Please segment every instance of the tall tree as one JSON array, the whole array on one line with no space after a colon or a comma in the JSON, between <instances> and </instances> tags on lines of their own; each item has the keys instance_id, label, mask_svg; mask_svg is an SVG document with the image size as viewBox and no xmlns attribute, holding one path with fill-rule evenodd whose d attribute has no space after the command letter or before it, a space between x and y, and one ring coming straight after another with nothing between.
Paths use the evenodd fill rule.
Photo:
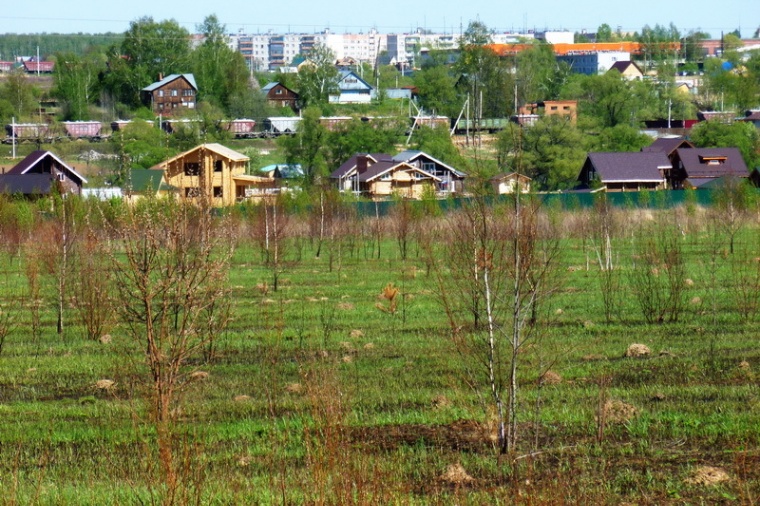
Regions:
<instances>
[{"instance_id":1,"label":"tall tree","mask_svg":"<svg viewBox=\"0 0 760 506\"><path fill-rule=\"evenodd\" d=\"M156 81L161 75L165 76L175 73L186 73L190 71L190 54L189 33L174 20L155 22L152 17L143 17L130 23L130 28L126 31L121 45L112 47L109 52L109 71L105 76L105 85L118 101L131 105L139 105L139 93L141 89Z\"/></svg>"},{"instance_id":2,"label":"tall tree","mask_svg":"<svg viewBox=\"0 0 760 506\"><path fill-rule=\"evenodd\" d=\"M53 94L62 102L64 120L85 120L89 119L88 107L94 103L99 93L99 86L98 77L99 73L105 70L105 61L101 54L93 53L83 56L70 52L56 54L56 64L54 74L54 85Z\"/></svg>"},{"instance_id":3,"label":"tall tree","mask_svg":"<svg viewBox=\"0 0 760 506\"><path fill-rule=\"evenodd\" d=\"M192 66L194 75L199 88L199 98L210 102L225 110L229 111L235 97L239 98L249 91L249 73L242 54L231 49L227 44L226 28L215 15L209 15L196 29L205 37L203 42L192 54Z\"/></svg>"},{"instance_id":4,"label":"tall tree","mask_svg":"<svg viewBox=\"0 0 760 506\"><path fill-rule=\"evenodd\" d=\"M321 44L316 44L308 56L308 63L302 66L298 73L297 80L298 91L302 107L327 103L331 94L338 93L338 71L335 65L335 55L329 47Z\"/></svg>"},{"instance_id":5,"label":"tall tree","mask_svg":"<svg viewBox=\"0 0 760 506\"><path fill-rule=\"evenodd\" d=\"M460 56L454 69L460 74L459 85L460 93L470 98L474 118L489 117L503 117L509 113L509 98L512 94L508 92L512 87L512 75L505 63L487 44L491 41L487 27L479 21L471 22L460 43Z\"/></svg>"},{"instance_id":6,"label":"tall tree","mask_svg":"<svg viewBox=\"0 0 760 506\"><path fill-rule=\"evenodd\" d=\"M287 164L300 164L304 173L305 186L310 187L319 177L327 175L327 148L328 132L321 122L321 109L313 105L303 110L303 117L298 126L297 135L280 137L280 141L285 150Z\"/></svg>"},{"instance_id":7,"label":"tall tree","mask_svg":"<svg viewBox=\"0 0 760 506\"><path fill-rule=\"evenodd\" d=\"M24 118L28 118L38 105L37 98L39 91L30 81L22 70L18 69L10 73L6 79L4 84L0 85L0 99L7 101L11 115L15 116L17 121Z\"/></svg>"}]
</instances>

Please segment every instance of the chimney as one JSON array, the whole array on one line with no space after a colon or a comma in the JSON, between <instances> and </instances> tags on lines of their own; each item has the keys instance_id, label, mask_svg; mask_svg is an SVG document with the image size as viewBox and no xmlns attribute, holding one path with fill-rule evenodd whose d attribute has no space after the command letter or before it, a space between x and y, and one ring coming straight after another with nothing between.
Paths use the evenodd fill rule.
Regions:
<instances>
[{"instance_id":1,"label":"chimney","mask_svg":"<svg viewBox=\"0 0 760 506\"><path fill-rule=\"evenodd\" d=\"M164 78L164 76L162 72L159 72L158 75L158 81L162 81Z\"/></svg>"},{"instance_id":2,"label":"chimney","mask_svg":"<svg viewBox=\"0 0 760 506\"><path fill-rule=\"evenodd\" d=\"M370 164L369 159L367 155L362 154L357 156L357 173L360 174L364 173L369 167Z\"/></svg>"}]
</instances>

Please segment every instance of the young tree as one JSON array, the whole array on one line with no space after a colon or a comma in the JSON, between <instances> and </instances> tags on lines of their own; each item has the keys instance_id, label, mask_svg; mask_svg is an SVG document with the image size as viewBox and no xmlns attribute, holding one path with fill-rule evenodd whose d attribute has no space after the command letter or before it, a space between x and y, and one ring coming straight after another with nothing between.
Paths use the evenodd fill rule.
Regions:
<instances>
[{"instance_id":1,"label":"young tree","mask_svg":"<svg viewBox=\"0 0 760 506\"><path fill-rule=\"evenodd\" d=\"M173 200L148 200L135 207L126 207L121 221L112 232L117 238L109 255L114 274L117 313L135 344L143 350L148 373L147 382L150 388L150 411L157 429L159 457L164 480L170 492L176 491L177 475L173 462L172 433L180 393L192 380L191 373L203 356L204 350L226 324L215 310L217 304L227 298L229 264L235 242L231 239L226 218L215 219L207 208L196 208Z\"/></svg>"},{"instance_id":2,"label":"young tree","mask_svg":"<svg viewBox=\"0 0 760 506\"><path fill-rule=\"evenodd\" d=\"M304 182L307 187L311 186L316 179L327 174L327 166L326 162L327 152L328 131L321 123L321 110L317 107L308 107L303 112L302 120L299 124L297 134L293 136L285 136L280 138L280 142L285 151L287 163L292 164L300 163L304 173Z\"/></svg>"},{"instance_id":3,"label":"young tree","mask_svg":"<svg viewBox=\"0 0 760 506\"><path fill-rule=\"evenodd\" d=\"M0 88L0 97L4 97L10 107L10 111L11 115L15 116L16 120L28 118L36 109L38 105L37 98L39 91L29 80L21 69L16 69L9 74Z\"/></svg>"},{"instance_id":4,"label":"young tree","mask_svg":"<svg viewBox=\"0 0 760 506\"><path fill-rule=\"evenodd\" d=\"M338 92L338 71L335 65L336 60L335 55L329 47L317 43L308 55L308 63L304 64L297 74L297 86L302 107L327 103L330 95Z\"/></svg>"},{"instance_id":5,"label":"young tree","mask_svg":"<svg viewBox=\"0 0 760 506\"><path fill-rule=\"evenodd\" d=\"M86 120L90 119L88 108L99 95L99 86L98 75L105 70L105 60L95 52L82 57L73 53L57 53L55 58L56 62L54 77L54 85L53 94L59 98L63 105L64 120Z\"/></svg>"},{"instance_id":6,"label":"young tree","mask_svg":"<svg viewBox=\"0 0 760 506\"><path fill-rule=\"evenodd\" d=\"M540 307L557 288L557 263L560 251L558 235L540 210L540 205L534 201L524 203L518 194L503 214L496 214L483 198L467 203L459 214L452 216L450 240L445 246L447 263L445 271L434 262L442 305L448 316L454 342L464 361L469 382L487 397L496 414L499 454L515 451L518 440L518 377L525 344L538 337Z\"/></svg>"}]
</instances>

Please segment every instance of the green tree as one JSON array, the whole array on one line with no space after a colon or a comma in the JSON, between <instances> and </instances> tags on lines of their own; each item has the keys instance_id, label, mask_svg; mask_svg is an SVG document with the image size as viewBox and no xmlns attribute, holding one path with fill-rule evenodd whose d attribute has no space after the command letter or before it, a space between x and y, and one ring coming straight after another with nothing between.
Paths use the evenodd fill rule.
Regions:
<instances>
[{"instance_id":1,"label":"green tree","mask_svg":"<svg viewBox=\"0 0 760 506\"><path fill-rule=\"evenodd\" d=\"M613 32L610 26L606 22L598 27L596 34L596 42L604 43L605 42L609 42L613 41Z\"/></svg>"},{"instance_id":2,"label":"green tree","mask_svg":"<svg viewBox=\"0 0 760 506\"><path fill-rule=\"evenodd\" d=\"M339 72L335 66L335 55L329 47L317 43L309 54L308 64L302 66L297 75L297 86L302 107L327 103L331 94L337 93Z\"/></svg>"},{"instance_id":3,"label":"green tree","mask_svg":"<svg viewBox=\"0 0 760 506\"><path fill-rule=\"evenodd\" d=\"M452 141L448 129L443 127L431 128L423 126L415 130L412 136L412 140L414 149L424 151L434 157L456 168L468 172L467 164Z\"/></svg>"},{"instance_id":4,"label":"green tree","mask_svg":"<svg viewBox=\"0 0 760 506\"><path fill-rule=\"evenodd\" d=\"M0 87L0 98L7 102L6 108L10 108L10 114L15 117L17 121L24 119L30 118L32 113L38 108L38 97L40 93L39 89L35 87L21 69L16 69L8 75L4 82Z\"/></svg>"},{"instance_id":5,"label":"green tree","mask_svg":"<svg viewBox=\"0 0 760 506\"><path fill-rule=\"evenodd\" d=\"M90 119L88 109L90 105L94 104L99 95L99 73L105 71L105 59L103 55L96 53L90 53L84 56L71 52L67 53L57 53L55 58L56 64L54 74L54 87L51 93L62 102L64 120L85 120Z\"/></svg>"},{"instance_id":6,"label":"green tree","mask_svg":"<svg viewBox=\"0 0 760 506\"><path fill-rule=\"evenodd\" d=\"M419 103L427 112L450 116L458 115L461 104L457 94L455 86L456 82L454 78L451 74L448 67L444 65L427 66L428 67L416 72L413 79L418 93Z\"/></svg>"},{"instance_id":7,"label":"green tree","mask_svg":"<svg viewBox=\"0 0 760 506\"><path fill-rule=\"evenodd\" d=\"M235 97L239 98L249 91L249 73L243 55L227 46L226 28L214 14L205 18L204 22L196 28L203 35L204 41L192 54L192 66L194 75L199 88L199 99L206 100L228 112Z\"/></svg>"},{"instance_id":8,"label":"green tree","mask_svg":"<svg viewBox=\"0 0 760 506\"><path fill-rule=\"evenodd\" d=\"M460 43L460 56L455 66L455 70L460 76L458 83L460 94L470 98L472 118L491 117L501 118L508 114L510 107L509 97L513 96L508 90L512 89L513 79L511 69L507 68L506 63L489 47L485 45L491 41L488 29L481 22L471 22Z\"/></svg>"},{"instance_id":9,"label":"green tree","mask_svg":"<svg viewBox=\"0 0 760 506\"><path fill-rule=\"evenodd\" d=\"M616 125L630 123L634 117L634 112L636 104L635 98L631 88L631 84L616 72L598 75L574 75L569 78L568 83L563 89L562 94L563 98L574 99L578 100L580 113L589 117L600 127L612 127Z\"/></svg>"},{"instance_id":10,"label":"green tree","mask_svg":"<svg viewBox=\"0 0 760 506\"><path fill-rule=\"evenodd\" d=\"M701 61L704 57L704 53L701 46L701 42L704 40L709 39L709 34L700 30L692 30L681 40L683 57L688 62L694 62Z\"/></svg>"},{"instance_id":11,"label":"green tree","mask_svg":"<svg viewBox=\"0 0 760 506\"><path fill-rule=\"evenodd\" d=\"M152 17L143 17L130 23L130 28L125 32L123 42L118 46L113 46L109 51L109 71L104 77L104 84L117 101L133 106L139 104L139 91L158 79L160 75L165 76L176 73L187 73L190 69L190 54L189 33L174 20L155 22Z\"/></svg>"},{"instance_id":12,"label":"green tree","mask_svg":"<svg viewBox=\"0 0 760 506\"><path fill-rule=\"evenodd\" d=\"M327 161L328 151L327 142L329 137L327 129L323 126L320 120L322 113L321 108L314 106L310 106L303 110L303 115L298 127L297 135L280 137L280 142L285 152L287 164L300 164L304 173L304 183L307 188L312 186L317 179L327 175Z\"/></svg>"},{"instance_id":13,"label":"green tree","mask_svg":"<svg viewBox=\"0 0 760 506\"><path fill-rule=\"evenodd\" d=\"M587 152L583 146L583 138L581 132L566 119L556 116L543 116L530 127L515 126L502 131L499 135L497 143L498 152L497 156L502 169L516 171L533 178L533 183L543 190L553 190L569 188L574 184Z\"/></svg>"},{"instance_id":14,"label":"green tree","mask_svg":"<svg viewBox=\"0 0 760 506\"><path fill-rule=\"evenodd\" d=\"M113 180L114 184L121 184L125 179L130 168L150 168L171 156L174 152L167 144L167 135L159 128L143 120L134 120L121 128L110 137L109 141L118 155L118 163Z\"/></svg>"},{"instance_id":15,"label":"green tree","mask_svg":"<svg viewBox=\"0 0 760 506\"><path fill-rule=\"evenodd\" d=\"M328 167L337 167L356 153L386 153L393 152L404 130L403 127L405 123L399 120L375 120L371 122L365 122L358 118L355 118L337 130L329 132L327 137L328 154L326 158Z\"/></svg>"},{"instance_id":16,"label":"green tree","mask_svg":"<svg viewBox=\"0 0 760 506\"><path fill-rule=\"evenodd\" d=\"M570 68L566 63L558 62L550 44L538 42L532 45L527 49L519 53L516 60L516 72L518 104L557 99L562 88L570 75Z\"/></svg>"}]
</instances>

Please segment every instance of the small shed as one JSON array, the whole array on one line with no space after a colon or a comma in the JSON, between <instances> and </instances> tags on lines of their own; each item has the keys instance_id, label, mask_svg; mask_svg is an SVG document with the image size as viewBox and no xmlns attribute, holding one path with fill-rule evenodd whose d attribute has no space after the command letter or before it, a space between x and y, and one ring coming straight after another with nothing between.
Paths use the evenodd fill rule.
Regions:
<instances>
[{"instance_id":1,"label":"small shed","mask_svg":"<svg viewBox=\"0 0 760 506\"><path fill-rule=\"evenodd\" d=\"M531 190L531 185L532 179L529 177L515 172L510 173L503 173L495 176L490 180L494 190L497 195L520 193L529 193Z\"/></svg>"}]
</instances>

